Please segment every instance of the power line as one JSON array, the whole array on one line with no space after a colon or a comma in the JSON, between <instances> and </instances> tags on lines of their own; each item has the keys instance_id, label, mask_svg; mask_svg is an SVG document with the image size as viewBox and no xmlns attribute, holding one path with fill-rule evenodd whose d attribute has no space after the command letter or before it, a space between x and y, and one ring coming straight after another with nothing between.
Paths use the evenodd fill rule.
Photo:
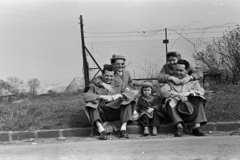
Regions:
<instances>
[{"instance_id":1,"label":"power line","mask_svg":"<svg viewBox=\"0 0 240 160\"><path fill-rule=\"evenodd\" d=\"M208 27L198 28L193 28L187 27L186 29L186 25L184 28L179 27L181 26L176 26L168 28L168 31L176 31L180 30L185 32L187 34L191 34L204 33L202 32L209 33L219 33L224 31L215 31L207 32L203 30L217 29L233 27L235 27L239 26L238 24L231 22L232 23L228 23L221 25L213 25ZM140 34L146 36L146 34L150 34L155 35L164 34L165 29L155 29L157 30L153 30L137 31L137 30L125 32L89 32L85 31L84 33L89 34L99 34L103 35L114 34ZM200 32L187 32L185 31L190 31L192 30L197 30ZM109 36L112 37L123 37L121 36ZM105 36L95 36L98 37L107 37Z\"/></svg>"}]
</instances>

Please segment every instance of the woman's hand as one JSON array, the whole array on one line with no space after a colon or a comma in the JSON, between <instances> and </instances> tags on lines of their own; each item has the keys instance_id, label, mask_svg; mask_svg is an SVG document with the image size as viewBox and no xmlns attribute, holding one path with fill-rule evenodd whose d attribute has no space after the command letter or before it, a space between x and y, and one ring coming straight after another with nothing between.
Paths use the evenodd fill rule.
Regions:
<instances>
[{"instance_id":1,"label":"woman's hand","mask_svg":"<svg viewBox=\"0 0 240 160\"><path fill-rule=\"evenodd\" d=\"M171 76L167 79L170 81L171 81L176 84L181 84L182 83L181 80L173 76Z\"/></svg>"}]
</instances>

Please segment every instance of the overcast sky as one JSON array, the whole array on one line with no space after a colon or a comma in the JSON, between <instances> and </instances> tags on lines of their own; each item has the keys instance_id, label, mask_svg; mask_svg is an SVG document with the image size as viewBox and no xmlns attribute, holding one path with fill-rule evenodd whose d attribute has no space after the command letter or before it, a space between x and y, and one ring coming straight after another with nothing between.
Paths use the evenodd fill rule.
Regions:
<instances>
[{"instance_id":1,"label":"overcast sky","mask_svg":"<svg viewBox=\"0 0 240 160\"><path fill-rule=\"evenodd\" d=\"M162 29L167 27L185 25L191 27L205 27L213 25L221 25L227 23L233 23L240 24L240 1L236 0L141 0L6 0L0 0L0 79L5 80L9 77L14 76L26 81L32 78L38 78L42 84L47 83L70 83L73 78L82 76L82 60L79 21L79 16L83 14L84 24L84 30L87 32L125 32L136 30L140 31L149 30Z\"/></svg>"}]
</instances>

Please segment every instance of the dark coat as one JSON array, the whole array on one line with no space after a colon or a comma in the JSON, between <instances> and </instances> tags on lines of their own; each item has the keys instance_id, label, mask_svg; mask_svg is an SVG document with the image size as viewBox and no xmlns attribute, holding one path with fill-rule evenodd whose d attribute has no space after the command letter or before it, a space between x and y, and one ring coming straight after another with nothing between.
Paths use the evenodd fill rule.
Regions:
<instances>
[{"instance_id":1,"label":"dark coat","mask_svg":"<svg viewBox=\"0 0 240 160\"><path fill-rule=\"evenodd\" d=\"M138 101L137 110L139 114L138 120L139 119L144 115L148 115L149 118L153 118L153 111L150 115L147 111L148 108L154 108L154 112L155 110L159 116L165 119L165 116L163 112L162 111L162 98L158 95L154 94L150 96L151 97L146 98L143 96L139 97Z\"/></svg>"}]
</instances>

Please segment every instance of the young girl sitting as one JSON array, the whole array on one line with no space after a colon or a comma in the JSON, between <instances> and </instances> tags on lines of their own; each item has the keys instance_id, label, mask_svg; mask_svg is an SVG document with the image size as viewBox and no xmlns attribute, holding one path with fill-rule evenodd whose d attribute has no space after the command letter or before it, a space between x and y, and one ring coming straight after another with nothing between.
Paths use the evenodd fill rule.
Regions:
<instances>
[{"instance_id":1,"label":"young girl sitting","mask_svg":"<svg viewBox=\"0 0 240 160\"><path fill-rule=\"evenodd\" d=\"M157 133L157 128L160 126L161 120L165 118L164 114L161 112L162 104L162 100L160 96L153 93L153 86L151 82L144 82L141 89L141 95L138 100L137 110L139 114L138 120L140 124L144 127L144 130L143 135L146 136L150 134L149 131L149 127L152 127L152 135L155 136L159 133Z\"/></svg>"}]
</instances>

